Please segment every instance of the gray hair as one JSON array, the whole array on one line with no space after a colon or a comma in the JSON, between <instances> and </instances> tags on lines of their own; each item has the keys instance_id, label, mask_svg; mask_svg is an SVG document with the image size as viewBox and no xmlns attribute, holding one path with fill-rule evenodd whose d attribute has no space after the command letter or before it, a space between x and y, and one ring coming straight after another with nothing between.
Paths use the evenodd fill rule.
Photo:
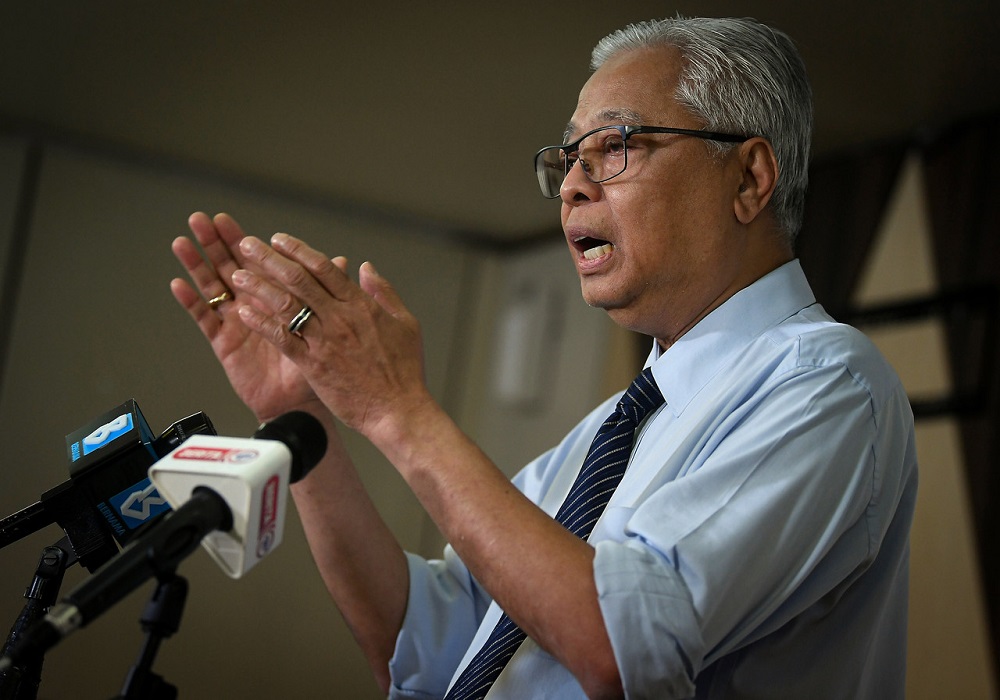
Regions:
<instances>
[{"instance_id":1,"label":"gray hair","mask_svg":"<svg viewBox=\"0 0 1000 700\"><path fill-rule=\"evenodd\" d=\"M801 227L808 179L808 166L812 128L812 95L803 61L792 41L786 34L750 19L678 18L635 23L609 35L599 42L592 52L591 69L596 70L614 55L622 52L662 46L677 47L685 63L673 98L704 123L707 130L762 136L772 144L779 167L779 175L771 201L779 227L792 243ZM715 142L707 142L720 153L734 146Z\"/></svg>"}]
</instances>

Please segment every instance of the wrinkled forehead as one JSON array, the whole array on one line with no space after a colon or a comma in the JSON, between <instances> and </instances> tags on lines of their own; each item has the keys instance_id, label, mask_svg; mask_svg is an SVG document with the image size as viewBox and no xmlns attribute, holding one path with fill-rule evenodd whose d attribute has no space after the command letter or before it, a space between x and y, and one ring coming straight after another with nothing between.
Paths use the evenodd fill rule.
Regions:
<instances>
[{"instance_id":1,"label":"wrinkled forehead","mask_svg":"<svg viewBox=\"0 0 1000 700\"><path fill-rule=\"evenodd\" d=\"M564 132L564 144L593 128L614 124L665 124L683 111L676 101L674 95L682 64L680 52L676 48L664 46L623 52L614 56L593 73L580 91L576 109Z\"/></svg>"},{"instance_id":2,"label":"wrinkled forehead","mask_svg":"<svg viewBox=\"0 0 1000 700\"><path fill-rule=\"evenodd\" d=\"M573 120L567 124L563 134L563 143L570 143L592 128L609 125L638 125L646 123L642 114L630 108L623 107L617 108L612 107L603 110L593 116L595 121L595 127L579 128Z\"/></svg>"}]
</instances>

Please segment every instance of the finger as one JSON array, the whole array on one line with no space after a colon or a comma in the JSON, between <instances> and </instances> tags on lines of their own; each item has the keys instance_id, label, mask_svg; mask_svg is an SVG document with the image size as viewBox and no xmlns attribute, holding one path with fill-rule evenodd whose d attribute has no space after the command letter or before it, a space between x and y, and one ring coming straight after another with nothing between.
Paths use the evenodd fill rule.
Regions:
<instances>
[{"instance_id":1,"label":"finger","mask_svg":"<svg viewBox=\"0 0 1000 700\"><path fill-rule=\"evenodd\" d=\"M359 271L359 282L361 289L374 299L379 305L391 315L396 318L409 317L410 313L403 303L400 297L394 288L385 278L380 275L371 262L364 262Z\"/></svg>"},{"instance_id":2,"label":"finger","mask_svg":"<svg viewBox=\"0 0 1000 700\"><path fill-rule=\"evenodd\" d=\"M281 352L294 361L303 357L308 351L308 346L300 339L287 332L287 326L280 322L276 318L248 305L240 305L238 312L241 320L248 329L257 334L273 345Z\"/></svg>"},{"instance_id":3,"label":"finger","mask_svg":"<svg viewBox=\"0 0 1000 700\"><path fill-rule=\"evenodd\" d=\"M174 254L184 267L200 294L206 299L211 299L219 296L228 291L228 286L220 279L216 270L202 255L192 240L182 236L174 240L171 247Z\"/></svg>"},{"instance_id":4,"label":"finger","mask_svg":"<svg viewBox=\"0 0 1000 700\"><path fill-rule=\"evenodd\" d=\"M221 238L230 248L236 248L240 240L246 235L240 225L228 214L223 212L216 215L212 220Z\"/></svg>"},{"instance_id":5,"label":"finger","mask_svg":"<svg viewBox=\"0 0 1000 700\"><path fill-rule=\"evenodd\" d=\"M346 273L347 259L342 257L331 259L324 254L312 248L299 239L284 233L279 233L272 236L271 242L274 249L290 260L296 262L331 295L338 300L347 301L358 297L358 287L350 279ZM305 302L315 301L304 298Z\"/></svg>"},{"instance_id":6,"label":"finger","mask_svg":"<svg viewBox=\"0 0 1000 700\"><path fill-rule=\"evenodd\" d=\"M264 275L274 280L275 284L285 288L305 305L320 307L329 302L331 295L342 301L358 297L360 291L332 260L285 234L276 234L273 238L283 250L268 246L258 239L251 236L244 238L240 245L242 253L258 267Z\"/></svg>"},{"instance_id":7,"label":"finger","mask_svg":"<svg viewBox=\"0 0 1000 700\"><path fill-rule=\"evenodd\" d=\"M254 298L258 312L270 314L279 322L283 319L289 321L302 309L303 303L294 296L284 289L273 284L259 275L244 269L240 269L233 274L232 281L235 288Z\"/></svg>"},{"instance_id":8,"label":"finger","mask_svg":"<svg viewBox=\"0 0 1000 700\"><path fill-rule=\"evenodd\" d=\"M176 277L170 284L171 292L181 307L185 309L189 315L195 322L205 337L211 342L216 336L221 326L221 319L204 301L198 291L194 289L188 281Z\"/></svg>"},{"instance_id":9,"label":"finger","mask_svg":"<svg viewBox=\"0 0 1000 700\"><path fill-rule=\"evenodd\" d=\"M188 217L188 225L202 250L186 238L179 238L174 241L173 248L176 256L181 260L198 289L206 299L213 300L208 303L214 310L219 304L212 302L221 298L228 300L229 287L227 281L231 270L219 271L220 264L225 266L227 260L219 255L220 241L217 231L211 219L202 212L197 212Z\"/></svg>"},{"instance_id":10,"label":"finger","mask_svg":"<svg viewBox=\"0 0 1000 700\"><path fill-rule=\"evenodd\" d=\"M227 214L219 214L212 218L201 212L197 212L189 217L188 223L209 262L214 269L222 285L227 285L232 273L244 264L239 250L238 243L245 235L238 223Z\"/></svg>"}]
</instances>

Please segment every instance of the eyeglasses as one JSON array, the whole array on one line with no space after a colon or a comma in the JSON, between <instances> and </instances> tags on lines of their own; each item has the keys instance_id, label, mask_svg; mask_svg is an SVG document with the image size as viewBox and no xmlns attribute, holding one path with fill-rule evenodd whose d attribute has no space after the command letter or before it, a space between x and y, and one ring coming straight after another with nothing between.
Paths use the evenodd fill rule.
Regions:
<instances>
[{"instance_id":1,"label":"eyeglasses","mask_svg":"<svg viewBox=\"0 0 1000 700\"><path fill-rule=\"evenodd\" d=\"M602 126L586 133L575 141L567 144L543 148L535 154L535 169L542 195L550 199L559 197L561 185L578 160L585 174L591 182L601 183L620 175L627 167L627 139L636 134L660 133L685 135L709 140L736 143L744 142L753 137L698 130L666 127L631 125Z\"/></svg>"}]
</instances>

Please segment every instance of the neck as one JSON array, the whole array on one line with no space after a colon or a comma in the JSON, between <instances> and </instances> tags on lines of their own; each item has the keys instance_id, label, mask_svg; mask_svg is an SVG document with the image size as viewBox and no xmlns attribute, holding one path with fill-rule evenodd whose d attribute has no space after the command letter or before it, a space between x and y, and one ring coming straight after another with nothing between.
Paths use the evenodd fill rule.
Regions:
<instances>
[{"instance_id":1,"label":"neck","mask_svg":"<svg viewBox=\"0 0 1000 700\"><path fill-rule=\"evenodd\" d=\"M735 294L793 259L794 255L786 243L766 246L744 257L745 264L741 265L740 270L722 290L699 310L694 313L682 326L666 334L654 336L662 350L666 350L698 323Z\"/></svg>"}]
</instances>

